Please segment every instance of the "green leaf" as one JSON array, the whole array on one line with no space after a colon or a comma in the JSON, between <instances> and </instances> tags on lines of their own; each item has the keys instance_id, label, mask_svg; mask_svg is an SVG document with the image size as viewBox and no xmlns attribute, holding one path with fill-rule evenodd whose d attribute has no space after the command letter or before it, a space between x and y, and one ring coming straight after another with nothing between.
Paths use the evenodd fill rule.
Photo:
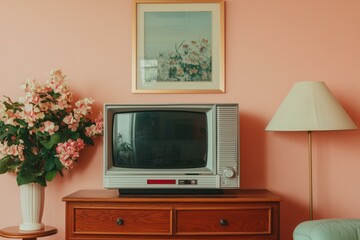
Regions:
<instances>
[{"instance_id":1,"label":"green leaf","mask_svg":"<svg viewBox=\"0 0 360 240\"><path fill-rule=\"evenodd\" d=\"M45 171L50 171L55 167L55 163L54 163L53 159L49 159L45 162L44 169L45 167Z\"/></svg>"},{"instance_id":2,"label":"green leaf","mask_svg":"<svg viewBox=\"0 0 360 240\"><path fill-rule=\"evenodd\" d=\"M2 141L11 133L7 131L5 132L1 135L0 136L0 141Z\"/></svg>"},{"instance_id":3,"label":"green leaf","mask_svg":"<svg viewBox=\"0 0 360 240\"><path fill-rule=\"evenodd\" d=\"M75 140L79 138L80 136L80 134L78 133L74 133L71 137L72 140Z\"/></svg>"},{"instance_id":4,"label":"green leaf","mask_svg":"<svg viewBox=\"0 0 360 240\"><path fill-rule=\"evenodd\" d=\"M1 159L0 160L0 174L6 173L11 165L12 165L13 161L12 160L9 156L7 156Z\"/></svg>"},{"instance_id":5,"label":"green leaf","mask_svg":"<svg viewBox=\"0 0 360 240\"><path fill-rule=\"evenodd\" d=\"M3 101L4 106L5 104L6 109L14 109L15 107L11 104L6 101Z\"/></svg>"},{"instance_id":6,"label":"green leaf","mask_svg":"<svg viewBox=\"0 0 360 240\"><path fill-rule=\"evenodd\" d=\"M19 124L24 127L27 127L28 126L26 122L24 121L26 120L20 119L15 119L15 121Z\"/></svg>"},{"instance_id":7,"label":"green leaf","mask_svg":"<svg viewBox=\"0 0 360 240\"><path fill-rule=\"evenodd\" d=\"M32 174L32 175L37 176L42 176L44 172L43 170L39 169L33 169L31 170Z\"/></svg>"},{"instance_id":8,"label":"green leaf","mask_svg":"<svg viewBox=\"0 0 360 240\"><path fill-rule=\"evenodd\" d=\"M55 158L54 162L57 168L57 169L61 170L63 167L62 163L61 162L58 158Z\"/></svg>"},{"instance_id":9,"label":"green leaf","mask_svg":"<svg viewBox=\"0 0 360 240\"><path fill-rule=\"evenodd\" d=\"M53 170L53 171L48 172L45 177L47 181L52 181L54 179L58 172L57 170Z\"/></svg>"},{"instance_id":10,"label":"green leaf","mask_svg":"<svg viewBox=\"0 0 360 240\"><path fill-rule=\"evenodd\" d=\"M94 145L94 142L92 138L85 136L84 135L83 140L86 145Z\"/></svg>"},{"instance_id":11,"label":"green leaf","mask_svg":"<svg viewBox=\"0 0 360 240\"><path fill-rule=\"evenodd\" d=\"M53 92L52 96L56 99L60 97L62 95L59 93L55 93L53 90L52 94Z\"/></svg>"},{"instance_id":12,"label":"green leaf","mask_svg":"<svg viewBox=\"0 0 360 240\"><path fill-rule=\"evenodd\" d=\"M60 142L61 136L59 133L56 133L52 135L51 136L49 141L45 140L40 141L40 142L46 149L50 150L52 147Z\"/></svg>"},{"instance_id":13,"label":"green leaf","mask_svg":"<svg viewBox=\"0 0 360 240\"><path fill-rule=\"evenodd\" d=\"M50 139L53 144L58 144L60 142L61 136L59 133L56 133L50 136L52 137Z\"/></svg>"},{"instance_id":14,"label":"green leaf","mask_svg":"<svg viewBox=\"0 0 360 240\"><path fill-rule=\"evenodd\" d=\"M43 140L39 142L47 149L50 150L51 149L53 145L51 141Z\"/></svg>"},{"instance_id":15,"label":"green leaf","mask_svg":"<svg viewBox=\"0 0 360 240\"><path fill-rule=\"evenodd\" d=\"M26 169L25 170L21 169L21 170L18 174L16 178L18 186L30 183L38 183L43 186L46 186L46 181L44 175L35 176L35 175L31 173L32 172Z\"/></svg>"},{"instance_id":16,"label":"green leaf","mask_svg":"<svg viewBox=\"0 0 360 240\"><path fill-rule=\"evenodd\" d=\"M31 176L31 174L22 174L20 171L16 178L18 186L30 183L35 181L34 177Z\"/></svg>"},{"instance_id":17,"label":"green leaf","mask_svg":"<svg viewBox=\"0 0 360 240\"><path fill-rule=\"evenodd\" d=\"M34 181L36 183L40 184L42 186L46 187L47 185L45 178L42 176L41 177L37 177Z\"/></svg>"}]
</instances>

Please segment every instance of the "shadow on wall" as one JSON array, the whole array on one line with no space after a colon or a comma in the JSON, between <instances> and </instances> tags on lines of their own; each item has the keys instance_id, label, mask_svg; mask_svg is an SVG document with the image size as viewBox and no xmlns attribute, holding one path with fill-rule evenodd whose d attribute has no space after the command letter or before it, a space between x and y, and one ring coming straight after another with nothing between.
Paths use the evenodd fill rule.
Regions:
<instances>
[{"instance_id":1,"label":"shadow on wall","mask_svg":"<svg viewBox=\"0 0 360 240\"><path fill-rule=\"evenodd\" d=\"M267 188L271 191L279 196L281 200L280 205L280 224L281 236L285 239L291 239L292 233L294 229L300 222L308 220L308 209L307 202L302 198L297 200L294 196L287 194L280 190L283 186L282 183L278 186L279 181L287 181L289 172L285 174L283 180L279 180L278 175L276 180L272 180L273 183L269 183L269 178L274 177L268 175L269 171L274 171L274 166L269 166L269 164L281 164L277 161L270 163L267 155L266 154L266 135L270 133L265 131L265 128L268 122L268 119L263 119L253 114L241 112L240 115L240 154L241 188ZM289 145L297 145L303 144L306 149L306 135L303 133L298 133L296 134L281 134L281 139L285 139L286 142L293 142ZM286 161L286 164L292 165L292 161ZM303 152L301 147L299 151ZM306 159L306 151L304 155ZM273 186L269 189L269 185ZM296 185L299 183L292 183ZM304 179L306 182L307 178Z\"/></svg>"},{"instance_id":2,"label":"shadow on wall","mask_svg":"<svg viewBox=\"0 0 360 240\"><path fill-rule=\"evenodd\" d=\"M241 177L240 182L242 188L265 188L267 176L266 175L266 157L264 156L265 150L265 136L264 126L266 126L265 120L262 120L257 116L242 112L240 114L240 167Z\"/></svg>"},{"instance_id":3,"label":"shadow on wall","mask_svg":"<svg viewBox=\"0 0 360 240\"><path fill-rule=\"evenodd\" d=\"M286 221L286 228L282 227L281 230L281 236L292 236L294 230L297 225L302 222L305 221L309 220L309 210L308 206L303 204L301 201L284 194L278 193L276 191L272 191L276 194L279 195L281 200L280 205L280 226L284 226Z\"/></svg>"}]
</instances>

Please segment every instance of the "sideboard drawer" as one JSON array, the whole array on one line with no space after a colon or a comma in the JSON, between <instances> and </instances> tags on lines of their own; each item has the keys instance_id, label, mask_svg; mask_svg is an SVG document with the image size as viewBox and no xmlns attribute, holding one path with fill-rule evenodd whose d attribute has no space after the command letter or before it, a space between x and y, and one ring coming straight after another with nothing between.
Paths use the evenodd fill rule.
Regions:
<instances>
[{"instance_id":1,"label":"sideboard drawer","mask_svg":"<svg viewBox=\"0 0 360 240\"><path fill-rule=\"evenodd\" d=\"M141 195L122 195L116 190L81 190L63 198L66 203L66 240L118 240L122 239L133 240L163 240L167 239L188 240L276 240L280 240L280 198L269 191L261 189L239 189L234 193L193 195L185 194L178 195L174 194L164 195L155 194Z\"/></svg>"},{"instance_id":2,"label":"sideboard drawer","mask_svg":"<svg viewBox=\"0 0 360 240\"><path fill-rule=\"evenodd\" d=\"M211 208L189 209L191 208L176 209L176 235L201 235L212 234L231 235L233 234L240 235L262 234L261 235L271 234L271 220L272 212L271 207L247 207Z\"/></svg>"},{"instance_id":3,"label":"sideboard drawer","mask_svg":"<svg viewBox=\"0 0 360 240\"><path fill-rule=\"evenodd\" d=\"M108 234L131 235L135 234L138 235L146 234L167 235L171 235L172 229L172 208L143 208L145 209L137 208L136 209L130 208L101 208L74 208L74 215L75 219L74 230L74 234Z\"/></svg>"}]
</instances>

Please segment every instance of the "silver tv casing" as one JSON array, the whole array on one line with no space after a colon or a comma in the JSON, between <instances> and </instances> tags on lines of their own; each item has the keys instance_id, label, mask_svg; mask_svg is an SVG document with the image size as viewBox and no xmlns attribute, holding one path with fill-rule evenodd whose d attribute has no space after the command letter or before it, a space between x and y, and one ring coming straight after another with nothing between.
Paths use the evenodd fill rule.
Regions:
<instances>
[{"instance_id":1,"label":"silver tv casing","mask_svg":"<svg viewBox=\"0 0 360 240\"><path fill-rule=\"evenodd\" d=\"M103 187L109 189L213 189L236 189L240 187L239 132L239 115L238 104L150 104L146 105L126 104L104 104L104 141L103 164ZM148 111L150 110L192 111L205 112L207 116L208 132L208 161L207 166L203 168L179 169L135 169L121 168L113 166L112 145L113 118L115 114L120 112L143 111ZM227 177L225 173L229 168L234 172L235 176ZM162 184L149 184L149 181L159 181ZM168 180L175 181L176 183L166 184ZM184 182L191 184L183 184Z\"/></svg>"}]
</instances>

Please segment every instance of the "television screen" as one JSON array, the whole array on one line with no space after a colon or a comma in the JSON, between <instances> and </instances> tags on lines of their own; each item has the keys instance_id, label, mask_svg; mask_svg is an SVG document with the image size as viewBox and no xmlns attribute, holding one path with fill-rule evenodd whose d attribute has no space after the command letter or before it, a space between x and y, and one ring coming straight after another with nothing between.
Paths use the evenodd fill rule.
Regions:
<instances>
[{"instance_id":1,"label":"television screen","mask_svg":"<svg viewBox=\"0 0 360 240\"><path fill-rule=\"evenodd\" d=\"M207 166L207 149L208 145L207 132L207 124L206 113L202 112L158 110L158 111L124 112L114 114L113 125L113 166L117 167L128 168L161 169L199 168Z\"/></svg>"}]
</instances>

